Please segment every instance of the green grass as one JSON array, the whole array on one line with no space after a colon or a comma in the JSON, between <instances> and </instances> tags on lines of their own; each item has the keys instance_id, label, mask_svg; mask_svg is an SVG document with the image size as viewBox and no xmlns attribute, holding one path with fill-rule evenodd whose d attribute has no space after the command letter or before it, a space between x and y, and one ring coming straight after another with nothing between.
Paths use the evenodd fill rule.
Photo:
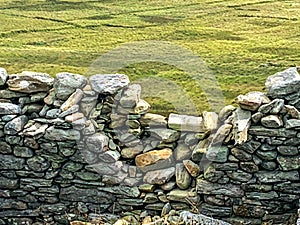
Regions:
<instances>
[{"instance_id":1,"label":"green grass","mask_svg":"<svg viewBox=\"0 0 300 225\"><path fill-rule=\"evenodd\" d=\"M0 66L6 68L9 73L16 73L25 70L30 70L46 72L54 76L58 72L66 71L83 74L89 76L89 67L97 58L114 49L128 43L153 40L170 42L179 48L185 48L205 62L207 67L217 79L227 104L234 103L235 97L239 94L254 90L263 90L266 77L291 66L300 65L300 1L276 0L169 0L63 0L58 0L54 2L43 0L0 0ZM206 74L190 74L183 69L165 62L135 62L124 66L118 71L127 74L133 82L142 83L141 79L148 78L163 79L169 83L168 90L158 88L161 84L157 83L146 88L154 90L145 98L151 103L153 112L166 113L180 110L187 113L198 114L205 110L216 109L208 103L207 96L201 88L203 84L212 88L216 88L216 84L201 80ZM125 61L128 56L123 55Z\"/></svg>"}]
</instances>

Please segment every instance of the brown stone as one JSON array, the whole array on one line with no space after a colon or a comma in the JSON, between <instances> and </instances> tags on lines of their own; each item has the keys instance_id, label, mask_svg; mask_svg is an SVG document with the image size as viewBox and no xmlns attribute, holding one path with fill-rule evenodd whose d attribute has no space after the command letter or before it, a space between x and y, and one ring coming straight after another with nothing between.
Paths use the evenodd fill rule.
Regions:
<instances>
[{"instance_id":1,"label":"brown stone","mask_svg":"<svg viewBox=\"0 0 300 225\"><path fill-rule=\"evenodd\" d=\"M143 167L154 164L160 160L162 160L169 159L172 155L172 151L173 150L165 148L167 149L157 150L155 150L144 153L137 156L136 155L135 162L138 167Z\"/></svg>"}]
</instances>

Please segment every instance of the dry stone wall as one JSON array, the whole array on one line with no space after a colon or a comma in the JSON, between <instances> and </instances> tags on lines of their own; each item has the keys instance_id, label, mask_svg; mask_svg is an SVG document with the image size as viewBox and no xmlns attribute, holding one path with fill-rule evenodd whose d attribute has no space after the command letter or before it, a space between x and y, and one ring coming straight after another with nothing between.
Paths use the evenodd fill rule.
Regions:
<instances>
[{"instance_id":1,"label":"dry stone wall","mask_svg":"<svg viewBox=\"0 0 300 225\"><path fill-rule=\"evenodd\" d=\"M194 116L171 114L167 118L161 115L149 113L150 105L141 98L141 86L130 83L127 75L117 74L95 75L88 79L81 75L68 73L58 73L55 78L43 73L25 72L8 75L5 69L0 69L0 224L69 224L69 220L89 220L101 217L105 214L109 224L113 223L122 212L135 212L139 217L129 224L134 224L148 215L167 214L172 210L198 212L207 216L221 219L231 224L295 224L300 195L300 131L300 77L296 68L290 68L268 78L266 82L267 93L253 92L238 96L238 107L226 106L219 113L211 112L203 112L201 116Z\"/></svg>"}]
</instances>

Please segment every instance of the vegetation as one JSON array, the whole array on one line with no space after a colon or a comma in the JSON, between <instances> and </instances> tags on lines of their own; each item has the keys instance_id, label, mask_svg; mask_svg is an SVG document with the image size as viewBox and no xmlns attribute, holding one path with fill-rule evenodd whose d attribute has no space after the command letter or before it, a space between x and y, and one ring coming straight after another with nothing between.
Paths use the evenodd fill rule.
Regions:
<instances>
[{"instance_id":1,"label":"vegetation","mask_svg":"<svg viewBox=\"0 0 300 225\"><path fill-rule=\"evenodd\" d=\"M58 72L66 71L88 75L90 66L98 57L125 43L150 40L167 41L190 50L195 55L200 57L217 79L227 103L232 103L238 94L256 90L263 90L265 80L267 76L291 66L300 65L300 5L299 1L277 0L147 0L62 0L56 1L34 0L0 0L0 66L6 68L10 74L26 70L31 70L45 72L54 75ZM178 85L187 93L189 99L196 105L197 111L210 110L205 94L194 79L182 69L164 62L142 62L129 64L121 68L118 72L127 74L131 80L138 80L149 77L163 78ZM175 106L163 98L148 96L147 100L151 103L155 112L168 112L176 110ZM178 93L176 89L157 91L157 93L167 94L177 101ZM190 112L188 101L180 99L181 104L187 104L186 109Z\"/></svg>"}]
</instances>

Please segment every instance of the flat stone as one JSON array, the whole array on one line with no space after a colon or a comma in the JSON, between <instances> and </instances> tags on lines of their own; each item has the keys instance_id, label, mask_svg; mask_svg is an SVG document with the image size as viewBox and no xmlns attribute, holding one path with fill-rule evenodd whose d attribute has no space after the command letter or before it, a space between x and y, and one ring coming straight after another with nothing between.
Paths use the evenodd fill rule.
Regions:
<instances>
[{"instance_id":1,"label":"flat stone","mask_svg":"<svg viewBox=\"0 0 300 225\"><path fill-rule=\"evenodd\" d=\"M67 130L63 129L58 129L53 126L52 126L47 129L45 134L44 137L46 139L54 141L58 141L75 140L80 140L80 132L72 129Z\"/></svg>"},{"instance_id":2,"label":"flat stone","mask_svg":"<svg viewBox=\"0 0 300 225\"><path fill-rule=\"evenodd\" d=\"M231 105L228 105L224 107L224 109L223 107L219 113L219 121L223 122L227 120L232 114L236 108L237 107L235 107Z\"/></svg>"},{"instance_id":3,"label":"flat stone","mask_svg":"<svg viewBox=\"0 0 300 225\"><path fill-rule=\"evenodd\" d=\"M300 194L300 183L295 183L288 181L289 182L277 183L279 184L274 184L274 189L275 191L279 191L283 193L296 194L299 196Z\"/></svg>"},{"instance_id":4,"label":"flat stone","mask_svg":"<svg viewBox=\"0 0 300 225\"><path fill-rule=\"evenodd\" d=\"M138 188L139 187L133 187L118 185L119 186L105 187L98 187L97 189L100 191L110 193L116 195L117 195L122 198L122 197L131 198L138 198L140 195L141 194Z\"/></svg>"},{"instance_id":5,"label":"flat stone","mask_svg":"<svg viewBox=\"0 0 300 225\"><path fill-rule=\"evenodd\" d=\"M51 89L53 84L54 80L51 76L45 73L39 73L35 72L23 71L22 73L9 75L9 77L7 81L9 91L10 90L24 93L45 92Z\"/></svg>"},{"instance_id":6,"label":"flat stone","mask_svg":"<svg viewBox=\"0 0 300 225\"><path fill-rule=\"evenodd\" d=\"M268 77L265 83L265 85L268 91L267 95L273 98L279 98L287 96L289 94L300 91L299 90L300 80L300 78L297 67L292 67Z\"/></svg>"},{"instance_id":7,"label":"flat stone","mask_svg":"<svg viewBox=\"0 0 300 225\"><path fill-rule=\"evenodd\" d=\"M0 115L18 114L22 113L21 112L21 108L17 105L10 103L0 102Z\"/></svg>"},{"instance_id":8,"label":"flat stone","mask_svg":"<svg viewBox=\"0 0 300 225\"><path fill-rule=\"evenodd\" d=\"M87 80L84 76L77 74L76 74L64 72L62 73L58 73L56 76L55 81L53 85L55 91L55 95L58 99L65 100L73 93L74 93L76 89L81 89L86 85L87 81Z\"/></svg>"},{"instance_id":9,"label":"flat stone","mask_svg":"<svg viewBox=\"0 0 300 225\"><path fill-rule=\"evenodd\" d=\"M297 133L297 131L292 130L288 130L284 128L275 129L267 128L266 128L262 126L251 126L251 128L249 128L249 134L259 136L276 137L291 138L296 137Z\"/></svg>"},{"instance_id":10,"label":"flat stone","mask_svg":"<svg viewBox=\"0 0 300 225\"><path fill-rule=\"evenodd\" d=\"M181 161L185 159L190 159L192 154L192 150L185 144L181 143L179 143L176 147L174 151L174 157L176 161Z\"/></svg>"},{"instance_id":11,"label":"flat stone","mask_svg":"<svg viewBox=\"0 0 300 225\"><path fill-rule=\"evenodd\" d=\"M73 106L78 104L81 100L83 97L83 91L80 89L76 89L76 90L73 94L72 93L69 97L61 106L60 108L63 112L69 109Z\"/></svg>"},{"instance_id":12,"label":"flat stone","mask_svg":"<svg viewBox=\"0 0 300 225\"><path fill-rule=\"evenodd\" d=\"M159 126L163 127L167 127L167 118L161 115L151 113L147 113L143 115L142 116L139 120L142 126L147 126L154 127Z\"/></svg>"},{"instance_id":13,"label":"flat stone","mask_svg":"<svg viewBox=\"0 0 300 225\"><path fill-rule=\"evenodd\" d=\"M294 171L296 170L292 171L285 172L281 171L258 171L255 175L261 183L272 183L288 181L295 181L299 180L299 175L298 171Z\"/></svg>"},{"instance_id":14,"label":"flat stone","mask_svg":"<svg viewBox=\"0 0 300 225\"><path fill-rule=\"evenodd\" d=\"M80 119L84 118L84 114L79 112L72 114L65 117L65 121L72 123Z\"/></svg>"},{"instance_id":15,"label":"flat stone","mask_svg":"<svg viewBox=\"0 0 300 225\"><path fill-rule=\"evenodd\" d=\"M284 107L284 100L282 99L275 99L273 100L269 103L265 104L260 107L259 107L258 111L264 114L273 114L275 115L279 113Z\"/></svg>"},{"instance_id":16,"label":"flat stone","mask_svg":"<svg viewBox=\"0 0 300 225\"><path fill-rule=\"evenodd\" d=\"M177 186L181 189L185 189L189 188L190 185L192 180L190 175L185 167L183 163L177 163L175 172L176 182Z\"/></svg>"},{"instance_id":17,"label":"flat stone","mask_svg":"<svg viewBox=\"0 0 300 225\"><path fill-rule=\"evenodd\" d=\"M226 173L228 177L232 180L243 182L247 182L251 180L252 176L252 174L241 170L236 170L238 171L227 171L227 173Z\"/></svg>"},{"instance_id":18,"label":"flat stone","mask_svg":"<svg viewBox=\"0 0 300 225\"><path fill-rule=\"evenodd\" d=\"M300 128L300 119L290 119L285 122L286 124L286 129L291 129Z\"/></svg>"},{"instance_id":19,"label":"flat stone","mask_svg":"<svg viewBox=\"0 0 300 225\"><path fill-rule=\"evenodd\" d=\"M134 157L136 156L142 152L143 152L143 149L142 148L132 147L125 147L127 148L123 148L121 151L121 154L123 158L130 159L136 158Z\"/></svg>"},{"instance_id":20,"label":"flat stone","mask_svg":"<svg viewBox=\"0 0 300 225\"><path fill-rule=\"evenodd\" d=\"M218 114L214 112L210 112L204 111L202 114L203 119L202 124L202 129L203 127L204 131L208 131L210 132L215 130L218 126Z\"/></svg>"},{"instance_id":21,"label":"flat stone","mask_svg":"<svg viewBox=\"0 0 300 225\"><path fill-rule=\"evenodd\" d=\"M256 155L260 157L261 159L270 161L274 160L277 156L277 151L267 151L257 150L256 153Z\"/></svg>"},{"instance_id":22,"label":"flat stone","mask_svg":"<svg viewBox=\"0 0 300 225\"><path fill-rule=\"evenodd\" d=\"M279 162L279 166L283 171L298 170L300 169L300 156L278 156L277 159L278 164Z\"/></svg>"},{"instance_id":23,"label":"flat stone","mask_svg":"<svg viewBox=\"0 0 300 225\"><path fill-rule=\"evenodd\" d=\"M200 117L184 115L174 114L175 113L170 113L168 119L168 127L175 130L182 131L200 132L202 130L201 128L203 119Z\"/></svg>"},{"instance_id":24,"label":"flat stone","mask_svg":"<svg viewBox=\"0 0 300 225\"><path fill-rule=\"evenodd\" d=\"M196 192L189 190L185 190L175 189L167 193L167 199L170 201L189 203L193 202L197 202L198 199L199 201L199 197ZM189 201L190 200L192 201Z\"/></svg>"},{"instance_id":25,"label":"flat stone","mask_svg":"<svg viewBox=\"0 0 300 225\"><path fill-rule=\"evenodd\" d=\"M15 156L25 158L29 158L33 156L34 155L33 151L29 148L25 147L16 146L15 145L14 150L13 152Z\"/></svg>"},{"instance_id":26,"label":"flat stone","mask_svg":"<svg viewBox=\"0 0 300 225\"><path fill-rule=\"evenodd\" d=\"M0 86L4 85L6 83L8 76L7 72L4 68L0 68Z\"/></svg>"},{"instance_id":27,"label":"flat stone","mask_svg":"<svg viewBox=\"0 0 300 225\"><path fill-rule=\"evenodd\" d=\"M246 197L250 199L263 200L275 199L279 197L277 193L274 191L270 191L268 192L246 192Z\"/></svg>"},{"instance_id":28,"label":"flat stone","mask_svg":"<svg viewBox=\"0 0 300 225\"><path fill-rule=\"evenodd\" d=\"M200 172L200 168L199 165L198 165L192 161L190 160L183 160L183 163L185 167L189 173L192 177L196 177L198 176Z\"/></svg>"},{"instance_id":29,"label":"flat stone","mask_svg":"<svg viewBox=\"0 0 300 225\"><path fill-rule=\"evenodd\" d=\"M233 129L234 133L234 139L236 144L241 144L247 141L248 137L248 130L250 126L251 122L251 112L249 111L244 110L240 108L238 108L234 113L234 125Z\"/></svg>"},{"instance_id":30,"label":"flat stone","mask_svg":"<svg viewBox=\"0 0 300 225\"><path fill-rule=\"evenodd\" d=\"M0 170L11 170L9 169L16 170L20 170L24 168L25 166L25 161L24 159L15 157L11 155L0 155Z\"/></svg>"},{"instance_id":31,"label":"flat stone","mask_svg":"<svg viewBox=\"0 0 300 225\"><path fill-rule=\"evenodd\" d=\"M285 156L293 156L298 154L299 152L298 148L294 146L278 146L277 149L279 153Z\"/></svg>"},{"instance_id":32,"label":"flat stone","mask_svg":"<svg viewBox=\"0 0 300 225\"><path fill-rule=\"evenodd\" d=\"M258 171L259 169L259 167L253 162L241 162L240 165L241 169L245 171L246 172L250 173L254 173Z\"/></svg>"},{"instance_id":33,"label":"flat stone","mask_svg":"<svg viewBox=\"0 0 300 225\"><path fill-rule=\"evenodd\" d=\"M199 194L216 195L223 195L231 197L240 197L244 196L244 192L241 188L240 185L226 184L226 185L210 182L200 178L198 178L197 181L197 191Z\"/></svg>"},{"instance_id":34,"label":"flat stone","mask_svg":"<svg viewBox=\"0 0 300 225\"><path fill-rule=\"evenodd\" d=\"M170 129L156 128L154 128L150 130L151 134L158 136L162 142L167 143L171 143L176 141L180 136L180 132Z\"/></svg>"},{"instance_id":35,"label":"flat stone","mask_svg":"<svg viewBox=\"0 0 300 225\"><path fill-rule=\"evenodd\" d=\"M87 170L90 171L99 173L101 175L117 175L120 171L123 166L123 163L120 161L118 161L114 163L107 163L103 162L95 164L91 164L87 166L86 167Z\"/></svg>"},{"instance_id":36,"label":"flat stone","mask_svg":"<svg viewBox=\"0 0 300 225\"><path fill-rule=\"evenodd\" d=\"M224 145L225 146L210 146L207 151L206 154L206 156L209 161L216 162L226 162L228 157L229 151L228 147Z\"/></svg>"},{"instance_id":37,"label":"flat stone","mask_svg":"<svg viewBox=\"0 0 300 225\"><path fill-rule=\"evenodd\" d=\"M285 109L290 116L294 119L300 119L300 112L293 106L289 105L285 105Z\"/></svg>"},{"instance_id":38,"label":"flat stone","mask_svg":"<svg viewBox=\"0 0 300 225\"><path fill-rule=\"evenodd\" d=\"M235 205L233 206L233 210L235 214L235 215L245 217L250 217L259 218L263 217L266 213L268 211L266 207L259 206L255 205L244 204L242 205Z\"/></svg>"},{"instance_id":39,"label":"flat stone","mask_svg":"<svg viewBox=\"0 0 300 225\"><path fill-rule=\"evenodd\" d=\"M19 201L17 201L13 199L0 199L0 208L3 210L8 209L12 209L23 210L27 209L27 207L26 203Z\"/></svg>"},{"instance_id":40,"label":"flat stone","mask_svg":"<svg viewBox=\"0 0 300 225\"><path fill-rule=\"evenodd\" d=\"M90 77L90 84L92 89L97 92L103 94L107 93L112 95L122 88L128 85L130 81L129 82L129 78L126 75L122 74L97 74Z\"/></svg>"},{"instance_id":41,"label":"flat stone","mask_svg":"<svg viewBox=\"0 0 300 225\"><path fill-rule=\"evenodd\" d=\"M215 164L211 163L213 164L211 164L205 168L204 173L204 175L203 173L205 179L210 182L217 182L220 178L224 177L225 173L222 171L218 171L216 168Z\"/></svg>"},{"instance_id":42,"label":"flat stone","mask_svg":"<svg viewBox=\"0 0 300 225\"><path fill-rule=\"evenodd\" d=\"M28 120L27 116L23 115L18 117L17 117L7 123L4 127L4 133L10 135L15 135L23 129Z\"/></svg>"},{"instance_id":43,"label":"flat stone","mask_svg":"<svg viewBox=\"0 0 300 225\"><path fill-rule=\"evenodd\" d=\"M35 123L33 124L28 127L27 128L27 124L26 126L22 133L22 135L32 137L39 138L45 134L47 127L48 129L48 124Z\"/></svg>"},{"instance_id":44,"label":"flat stone","mask_svg":"<svg viewBox=\"0 0 300 225\"><path fill-rule=\"evenodd\" d=\"M100 133L97 133L90 136L86 139L86 145L89 151L96 152L98 152L99 153L104 151L108 146L109 142L109 138L104 134Z\"/></svg>"},{"instance_id":45,"label":"flat stone","mask_svg":"<svg viewBox=\"0 0 300 225\"><path fill-rule=\"evenodd\" d=\"M172 156L172 151L173 150L165 148L167 149L157 150L155 150L144 153L137 156L136 155L135 162L138 167L143 167L157 163L159 160L163 160L168 159Z\"/></svg>"},{"instance_id":46,"label":"flat stone","mask_svg":"<svg viewBox=\"0 0 300 225\"><path fill-rule=\"evenodd\" d=\"M265 97L265 94L261 92L256 92L250 92L245 95L239 95L237 98L238 103L241 108L247 110L251 111L255 111L264 103L269 103L270 101L266 95Z\"/></svg>"},{"instance_id":47,"label":"flat stone","mask_svg":"<svg viewBox=\"0 0 300 225\"><path fill-rule=\"evenodd\" d=\"M59 109L51 109L47 111L46 114L46 118L51 119L53 119L58 118L61 112L61 110Z\"/></svg>"},{"instance_id":48,"label":"flat stone","mask_svg":"<svg viewBox=\"0 0 300 225\"><path fill-rule=\"evenodd\" d=\"M149 103L142 99L140 99L137 103L134 109L134 113L137 114L145 114L149 112L147 111L149 111L151 107Z\"/></svg>"},{"instance_id":49,"label":"flat stone","mask_svg":"<svg viewBox=\"0 0 300 225\"><path fill-rule=\"evenodd\" d=\"M262 125L268 128L278 128L283 126L283 122L281 118L277 115L267 115L269 116L262 117L261 120Z\"/></svg>"},{"instance_id":50,"label":"flat stone","mask_svg":"<svg viewBox=\"0 0 300 225\"><path fill-rule=\"evenodd\" d=\"M217 131L213 136L212 142L211 140L212 145L222 144L225 140L226 138L230 133L233 126L230 124L223 124Z\"/></svg>"},{"instance_id":51,"label":"flat stone","mask_svg":"<svg viewBox=\"0 0 300 225\"><path fill-rule=\"evenodd\" d=\"M27 160L27 163L30 169L32 169L34 171L39 172L43 172L47 170L50 166L50 163L44 158L40 156L34 156L34 157Z\"/></svg>"},{"instance_id":52,"label":"flat stone","mask_svg":"<svg viewBox=\"0 0 300 225\"><path fill-rule=\"evenodd\" d=\"M174 167L170 167L170 168L158 170L152 171L147 172L143 178L144 182L151 184L156 184L161 185L168 182L175 174L175 169Z\"/></svg>"},{"instance_id":53,"label":"flat stone","mask_svg":"<svg viewBox=\"0 0 300 225\"><path fill-rule=\"evenodd\" d=\"M131 108L131 109L135 108L135 107L140 100L141 90L141 86L138 84L132 84L123 89L121 96L119 102L120 100L120 105L125 108Z\"/></svg>"},{"instance_id":54,"label":"flat stone","mask_svg":"<svg viewBox=\"0 0 300 225\"><path fill-rule=\"evenodd\" d=\"M3 154L8 154L12 153L12 149L10 145L8 143L4 142L1 141L0 144L0 153Z\"/></svg>"},{"instance_id":55,"label":"flat stone","mask_svg":"<svg viewBox=\"0 0 300 225\"><path fill-rule=\"evenodd\" d=\"M241 161L248 161L252 159L252 154L249 153L241 149L237 148L232 148L231 150L231 154L235 156L235 157Z\"/></svg>"},{"instance_id":56,"label":"flat stone","mask_svg":"<svg viewBox=\"0 0 300 225\"><path fill-rule=\"evenodd\" d=\"M216 206L215 206L208 204L204 203L200 205L199 210L200 210L202 214L213 217L217 216L222 217L228 217L232 215L232 207Z\"/></svg>"},{"instance_id":57,"label":"flat stone","mask_svg":"<svg viewBox=\"0 0 300 225\"><path fill-rule=\"evenodd\" d=\"M19 186L18 179L9 179L1 176L0 179L0 188L3 189L7 190L8 189L17 189Z\"/></svg>"}]
</instances>

